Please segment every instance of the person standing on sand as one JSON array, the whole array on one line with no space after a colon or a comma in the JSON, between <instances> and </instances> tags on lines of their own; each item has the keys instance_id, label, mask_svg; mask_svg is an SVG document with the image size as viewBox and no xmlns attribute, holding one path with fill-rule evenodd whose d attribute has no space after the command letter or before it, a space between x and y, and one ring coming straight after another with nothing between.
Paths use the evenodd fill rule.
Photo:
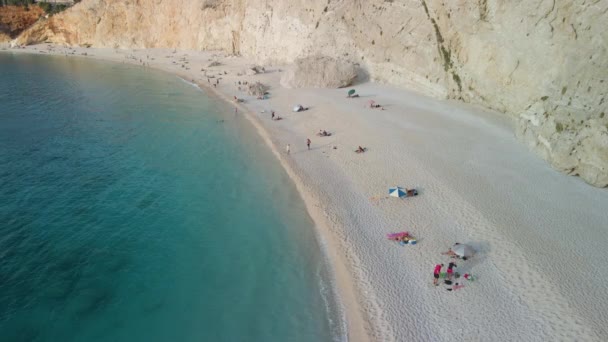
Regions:
<instances>
[{"instance_id":1,"label":"person standing on sand","mask_svg":"<svg viewBox=\"0 0 608 342\"><path fill-rule=\"evenodd\" d=\"M436 286L438 286L438 281L440 276L441 270L441 268L445 265L441 264L437 264L435 267L434 272L434 277L433 284Z\"/></svg>"},{"instance_id":2,"label":"person standing on sand","mask_svg":"<svg viewBox=\"0 0 608 342\"><path fill-rule=\"evenodd\" d=\"M290 152L290 144L287 144L286 147L286 152L289 156Z\"/></svg>"},{"instance_id":3,"label":"person standing on sand","mask_svg":"<svg viewBox=\"0 0 608 342\"><path fill-rule=\"evenodd\" d=\"M453 272L453 268L458 266L455 263L451 262L450 262L448 266L447 273L447 280L451 280L452 278Z\"/></svg>"},{"instance_id":4,"label":"person standing on sand","mask_svg":"<svg viewBox=\"0 0 608 342\"><path fill-rule=\"evenodd\" d=\"M306 142L308 150L310 150L310 148L311 140L309 139L307 139L307 142Z\"/></svg>"}]
</instances>

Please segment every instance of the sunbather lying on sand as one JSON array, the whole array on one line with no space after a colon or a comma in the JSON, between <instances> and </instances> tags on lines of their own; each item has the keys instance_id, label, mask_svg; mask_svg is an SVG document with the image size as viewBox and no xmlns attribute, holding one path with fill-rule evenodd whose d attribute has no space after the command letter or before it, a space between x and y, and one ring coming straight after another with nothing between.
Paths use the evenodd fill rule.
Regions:
<instances>
[{"instance_id":1,"label":"sunbather lying on sand","mask_svg":"<svg viewBox=\"0 0 608 342\"><path fill-rule=\"evenodd\" d=\"M450 248L448 251L440 253L443 255L447 255L451 257L452 258L457 258L460 256L457 254Z\"/></svg>"},{"instance_id":2,"label":"sunbather lying on sand","mask_svg":"<svg viewBox=\"0 0 608 342\"><path fill-rule=\"evenodd\" d=\"M354 151L357 153L362 153L366 151L366 148L359 146L357 150Z\"/></svg>"},{"instance_id":3,"label":"sunbather lying on sand","mask_svg":"<svg viewBox=\"0 0 608 342\"><path fill-rule=\"evenodd\" d=\"M293 111L295 112L299 112L308 110L310 108L306 107L305 107L301 105L296 105L298 106L295 106Z\"/></svg>"},{"instance_id":4,"label":"sunbather lying on sand","mask_svg":"<svg viewBox=\"0 0 608 342\"><path fill-rule=\"evenodd\" d=\"M408 243L409 241L416 240L413 237L409 236L402 236L398 237L392 238L390 240L398 242L403 242Z\"/></svg>"},{"instance_id":5,"label":"sunbather lying on sand","mask_svg":"<svg viewBox=\"0 0 608 342\"><path fill-rule=\"evenodd\" d=\"M456 253L450 248L447 252L440 253L443 255L447 255L451 258L461 259L466 261L467 259L468 261L469 257L459 255Z\"/></svg>"},{"instance_id":6,"label":"sunbather lying on sand","mask_svg":"<svg viewBox=\"0 0 608 342\"><path fill-rule=\"evenodd\" d=\"M323 137L327 137L332 135L332 134L324 130L320 130L319 133L317 133L318 136Z\"/></svg>"}]
</instances>

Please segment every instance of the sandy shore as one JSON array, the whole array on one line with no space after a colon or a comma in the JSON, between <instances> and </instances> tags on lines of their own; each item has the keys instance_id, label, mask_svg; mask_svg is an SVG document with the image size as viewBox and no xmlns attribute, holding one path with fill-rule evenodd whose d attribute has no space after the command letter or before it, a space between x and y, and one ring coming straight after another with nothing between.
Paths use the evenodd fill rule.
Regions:
<instances>
[{"instance_id":1,"label":"sandy shore","mask_svg":"<svg viewBox=\"0 0 608 342\"><path fill-rule=\"evenodd\" d=\"M250 64L247 60L218 53L163 50L130 50L67 48L41 45L16 50L20 52L83 56L162 69L194 82L228 101L235 95L245 100L239 107L239 112L251 120L296 183L326 245L335 270L340 296L346 308L350 341L548 341L602 341L608 333L608 190L591 187L580 180L557 172L515 140L508 119L455 102L438 101L396 88L370 83L355 85L360 98L347 100L345 89L285 89L280 86L281 66L267 66L264 74L240 76ZM474 282L459 280L465 287L451 293L446 285L432 286L433 265L450 261L440 254L457 241L473 245L479 252L472 260L458 263L457 272L474 274L477 278ZM238 90L237 81L259 81L270 86L270 99L260 101ZM402 247L385 239L387 232L410 230L418 239L418 245ZM409 199L386 199L387 188L395 185L419 189L420 196ZM310 107L308 111L297 113L290 111L295 103ZM383 105L385 110L366 108L369 99ZM320 138L315 135L321 128L331 132L333 136ZM359 145L369 148L365 154L353 153ZM274 110L283 120L271 121L270 110ZM291 155L284 154L285 144L291 144ZM211 60L220 61L220 66L207 67ZM312 139L311 151L306 148L306 138ZM209 85L220 77L218 88Z\"/></svg>"}]
</instances>

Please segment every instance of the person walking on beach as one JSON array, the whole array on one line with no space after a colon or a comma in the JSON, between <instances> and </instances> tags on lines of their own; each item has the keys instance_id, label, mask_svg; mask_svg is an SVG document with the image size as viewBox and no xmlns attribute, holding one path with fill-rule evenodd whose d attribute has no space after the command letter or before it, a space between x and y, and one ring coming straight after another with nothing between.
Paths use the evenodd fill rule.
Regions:
<instances>
[{"instance_id":1,"label":"person walking on beach","mask_svg":"<svg viewBox=\"0 0 608 342\"><path fill-rule=\"evenodd\" d=\"M306 142L308 150L310 150L310 148L311 140L309 139L307 139L307 142Z\"/></svg>"},{"instance_id":2,"label":"person walking on beach","mask_svg":"<svg viewBox=\"0 0 608 342\"><path fill-rule=\"evenodd\" d=\"M273 111L271 111L271 120L274 120L275 116L275 112Z\"/></svg>"},{"instance_id":3,"label":"person walking on beach","mask_svg":"<svg viewBox=\"0 0 608 342\"><path fill-rule=\"evenodd\" d=\"M287 144L286 147L286 152L289 156L290 152L290 144Z\"/></svg>"},{"instance_id":4,"label":"person walking on beach","mask_svg":"<svg viewBox=\"0 0 608 342\"><path fill-rule=\"evenodd\" d=\"M447 280L451 280L453 275L453 268L458 266L455 263L451 262L450 262L447 269Z\"/></svg>"},{"instance_id":5,"label":"person walking on beach","mask_svg":"<svg viewBox=\"0 0 608 342\"><path fill-rule=\"evenodd\" d=\"M434 277L433 284L436 286L438 286L438 281L440 276L441 270L441 268L445 265L441 264L437 264L434 269Z\"/></svg>"}]
</instances>

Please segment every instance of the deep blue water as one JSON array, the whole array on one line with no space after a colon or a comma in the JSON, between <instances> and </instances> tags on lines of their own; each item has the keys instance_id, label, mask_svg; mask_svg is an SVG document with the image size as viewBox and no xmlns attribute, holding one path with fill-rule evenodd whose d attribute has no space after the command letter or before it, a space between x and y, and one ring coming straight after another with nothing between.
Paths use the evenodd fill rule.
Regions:
<instances>
[{"instance_id":1,"label":"deep blue water","mask_svg":"<svg viewBox=\"0 0 608 342\"><path fill-rule=\"evenodd\" d=\"M75 58L0 54L0 341L326 341L338 338L341 332L335 301L331 294L325 262L305 208L292 183L250 125L230 108L174 76L136 67Z\"/></svg>"}]
</instances>

